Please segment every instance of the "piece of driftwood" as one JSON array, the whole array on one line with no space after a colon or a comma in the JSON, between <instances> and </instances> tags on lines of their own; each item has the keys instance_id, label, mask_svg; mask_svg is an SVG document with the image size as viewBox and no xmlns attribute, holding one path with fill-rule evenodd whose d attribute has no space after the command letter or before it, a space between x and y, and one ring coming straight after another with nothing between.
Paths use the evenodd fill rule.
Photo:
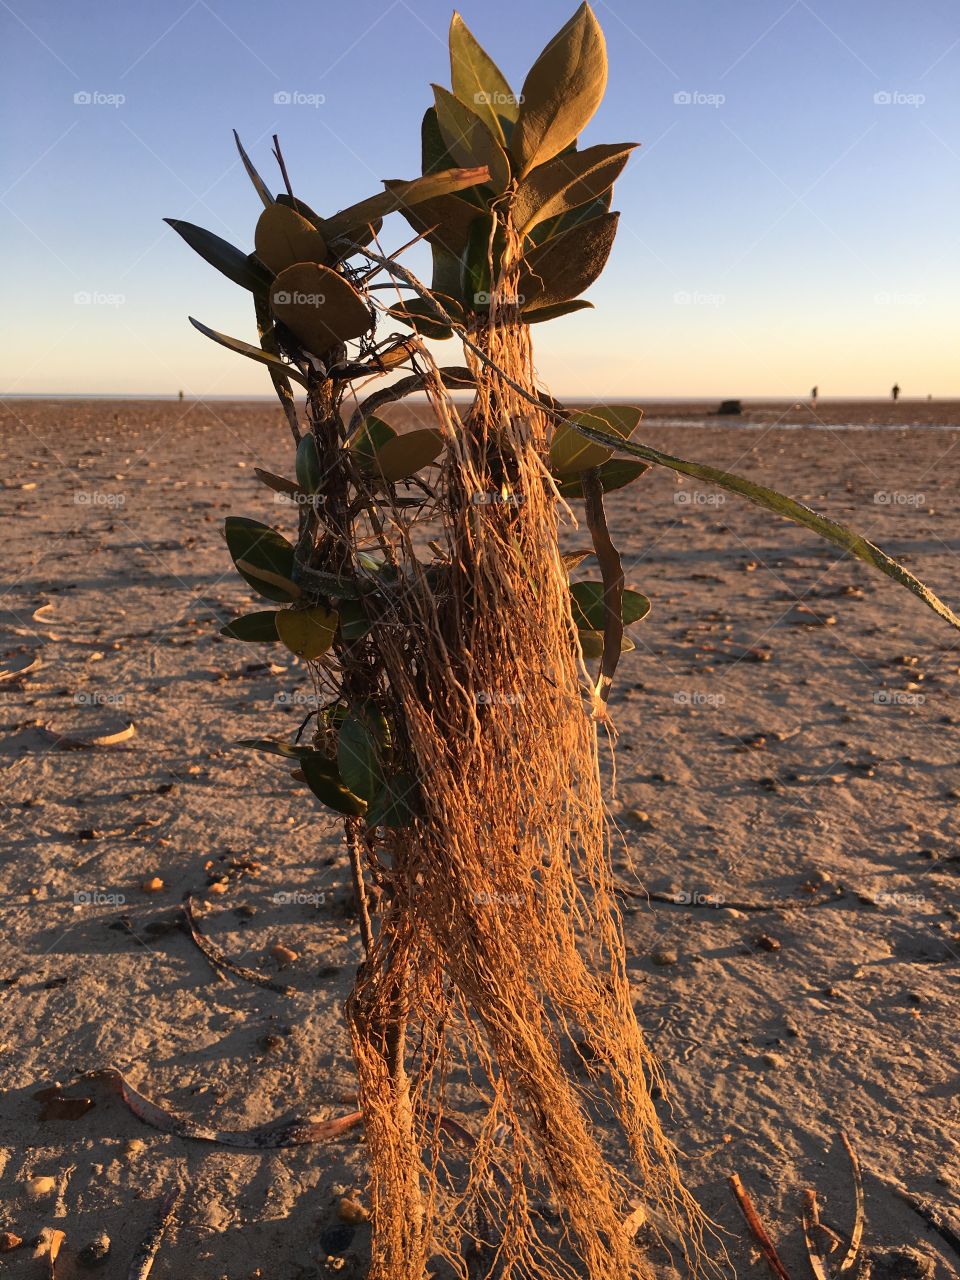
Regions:
<instances>
[{"instance_id":1,"label":"piece of driftwood","mask_svg":"<svg viewBox=\"0 0 960 1280\"><path fill-rule=\"evenodd\" d=\"M276 982L252 969L237 964L229 959L219 947L201 933L193 908L193 897L188 893L183 900L183 910L190 935L195 944L219 975L226 972L269 990L288 996L297 993L294 987Z\"/></svg>"},{"instance_id":2,"label":"piece of driftwood","mask_svg":"<svg viewBox=\"0 0 960 1280\"><path fill-rule=\"evenodd\" d=\"M138 1247L128 1269L127 1280L146 1280L152 1269L155 1258L170 1220L182 1194L181 1189L177 1187L168 1192L161 1203L156 1218L149 1231Z\"/></svg>"},{"instance_id":3,"label":"piece of driftwood","mask_svg":"<svg viewBox=\"0 0 960 1280\"><path fill-rule=\"evenodd\" d=\"M133 1087L118 1069L112 1067L86 1073L84 1078L104 1080L115 1090L132 1113L145 1123L163 1132L171 1133L180 1137L199 1140L236 1148L272 1150L322 1142L338 1138L359 1124L362 1118L361 1112L355 1111L330 1119L318 1117L300 1117L272 1123L243 1131L216 1130L174 1114L148 1098Z\"/></svg>"},{"instance_id":4,"label":"piece of driftwood","mask_svg":"<svg viewBox=\"0 0 960 1280\"><path fill-rule=\"evenodd\" d=\"M771 1271L778 1280L791 1280L759 1216L755 1207L738 1174L731 1174L728 1180L748 1227L758 1244Z\"/></svg>"}]
</instances>

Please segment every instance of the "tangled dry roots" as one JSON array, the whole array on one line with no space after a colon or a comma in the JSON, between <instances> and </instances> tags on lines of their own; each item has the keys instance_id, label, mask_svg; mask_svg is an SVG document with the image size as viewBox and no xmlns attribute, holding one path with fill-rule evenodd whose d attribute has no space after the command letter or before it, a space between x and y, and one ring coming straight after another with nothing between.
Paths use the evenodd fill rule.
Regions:
<instances>
[{"instance_id":1,"label":"tangled dry roots","mask_svg":"<svg viewBox=\"0 0 960 1280\"><path fill-rule=\"evenodd\" d=\"M421 1280L426 1276L614 1280L647 1277L651 1273L623 1223L637 1197L660 1213L682 1240L691 1266L701 1256L703 1221L680 1180L674 1152L661 1129L650 1095L660 1075L633 1016L618 912L612 897L607 827L599 777L597 727L584 700L582 662L570 613L568 579L558 548L559 503L544 469L549 423L496 372L476 361L476 401L462 424L437 379L429 393L448 441L439 507L447 574L441 590L414 576L399 608L401 625L382 625L378 639L423 795L423 819L396 838L383 925L349 1007L372 1170L373 1280ZM532 392L534 379L528 329L500 313L475 337L499 368ZM445 1113L445 1100L459 1077L471 1129L469 1138ZM616 1165L601 1148L598 1122L621 1131ZM591 1069L575 1066L570 1048L584 1044ZM413 546L405 535L399 563L413 566Z\"/></svg>"}]
</instances>

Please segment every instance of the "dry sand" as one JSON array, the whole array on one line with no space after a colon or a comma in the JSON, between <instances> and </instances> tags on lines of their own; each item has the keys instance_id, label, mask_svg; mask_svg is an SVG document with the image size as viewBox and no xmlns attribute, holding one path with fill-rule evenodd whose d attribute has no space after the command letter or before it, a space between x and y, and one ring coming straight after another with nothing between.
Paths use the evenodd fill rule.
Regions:
<instances>
[{"instance_id":1,"label":"dry sand","mask_svg":"<svg viewBox=\"0 0 960 1280\"><path fill-rule=\"evenodd\" d=\"M254 464L289 472L289 443L276 408L261 403L18 402L3 408L4 668L38 657L39 665L4 690L1 993L0 1196L4 1228L30 1240L46 1225L67 1232L59 1276L80 1275L75 1254L103 1228L114 1240L107 1275L121 1277L166 1188L179 1180L189 1187L152 1274L201 1280L362 1275L369 1228L339 1222L338 1196L365 1187L360 1138L278 1152L237 1152L147 1128L99 1083L67 1090L95 1104L77 1119L43 1119L36 1091L112 1062L148 1095L200 1123L241 1130L291 1114L349 1112L351 1057L339 1013L359 955L338 831L277 765L230 747L238 737L290 729L304 713L296 662L278 652L220 640L217 625L250 605L217 531L228 512L292 523L253 477ZM611 523L624 545L628 580L655 604L622 668L613 710L621 734L613 808L636 866L624 883L721 905L673 905L624 896L637 1013L672 1082L662 1109L691 1186L722 1228L739 1276L766 1276L725 1182L737 1170L767 1221L793 1277L809 1273L797 1218L802 1187L819 1188L827 1221L848 1230L854 1202L838 1129L846 1128L865 1166L868 1249L917 1248L955 1276L960 1260L896 1193L901 1188L956 1221L960 1185L957 1034L957 634L887 580L756 509L663 471L611 500ZM960 603L960 405L819 405L816 422L876 424L884 430L810 430L808 409L749 407L750 431L707 420L697 406L649 406L647 440L776 485L874 538L956 606ZM202 927L235 960L276 978L271 946L290 945L300 957L283 975L299 992L290 998L235 980L221 982L184 932L164 930L188 889L212 902ZM119 749L57 750L37 727L88 736L132 721L137 733ZM58 1179L52 1199L32 1204L22 1194L31 1175ZM39 1275L21 1250L0 1257L0 1274ZM928 422L947 429L891 430L896 423ZM140 888L153 875L166 886L154 894Z\"/></svg>"}]
</instances>

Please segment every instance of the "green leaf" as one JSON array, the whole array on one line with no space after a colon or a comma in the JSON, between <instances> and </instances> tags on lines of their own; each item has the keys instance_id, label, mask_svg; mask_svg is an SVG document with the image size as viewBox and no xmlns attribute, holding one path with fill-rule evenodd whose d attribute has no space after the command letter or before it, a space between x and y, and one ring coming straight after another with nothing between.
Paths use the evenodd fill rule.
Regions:
<instances>
[{"instance_id":1,"label":"green leaf","mask_svg":"<svg viewBox=\"0 0 960 1280\"><path fill-rule=\"evenodd\" d=\"M575 298L593 283L602 272L611 251L616 233L619 213L609 213L579 224L553 237L528 251L524 256L519 288L527 309L534 310Z\"/></svg>"},{"instance_id":2,"label":"green leaf","mask_svg":"<svg viewBox=\"0 0 960 1280\"><path fill-rule=\"evenodd\" d=\"M345 784L351 791L369 802L382 786L382 773L378 741L370 725L364 716L351 713L342 725L339 736L337 757L340 774Z\"/></svg>"},{"instance_id":3,"label":"green leaf","mask_svg":"<svg viewBox=\"0 0 960 1280\"><path fill-rule=\"evenodd\" d=\"M316 660L331 648L339 621L338 613L320 606L315 606L305 609L283 610L276 614L276 628L279 639L294 654L307 660Z\"/></svg>"},{"instance_id":4,"label":"green leaf","mask_svg":"<svg viewBox=\"0 0 960 1280\"><path fill-rule=\"evenodd\" d=\"M574 621L578 629L603 631L605 619L604 594L604 584L600 581L582 581L571 585L571 595L573 599L573 613ZM625 626L641 620L649 613L651 605L649 599L640 593L626 589L622 592L622 621Z\"/></svg>"},{"instance_id":5,"label":"green leaf","mask_svg":"<svg viewBox=\"0 0 960 1280\"><path fill-rule=\"evenodd\" d=\"M458 195L446 195L420 202L401 211L407 222L433 246L437 246L459 256L466 246L471 226L479 214L476 207Z\"/></svg>"},{"instance_id":6,"label":"green leaf","mask_svg":"<svg viewBox=\"0 0 960 1280\"><path fill-rule=\"evenodd\" d=\"M241 143L238 133L235 129L233 132L238 152L248 175L263 203L266 208L273 202L273 197L250 160Z\"/></svg>"},{"instance_id":7,"label":"green leaf","mask_svg":"<svg viewBox=\"0 0 960 1280\"><path fill-rule=\"evenodd\" d=\"M322 220L318 214L305 202L284 192L277 194L276 203L292 208L302 217L311 223L313 227L319 230Z\"/></svg>"},{"instance_id":8,"label":"green leaf","mask_svg":"<svg viewBox=\"0 0 960 1280\"><path fill-rule=\"evenodd\" d=\"M511 177L509 160L500 143L483 118L453 94L441 86L433 85L438 122L441 134L449 152L461 166L486 166L489 171L489 183L498 194L506 189Z\"/></svg>"},{"instance_id":9,"label":"green leaf","mask_svg":"<svg viewBox=\"0 0 960 1280\"><path fill-rule=\"evenodd\" d=\"M360 639L370 631L371 625L364 608L358 601L350 600L344 600L340 603L338 611L340 616L340 632L343 640L353 640Z\"/></svg>"},{"instance_id":10,"label":"green leaf","mask_svg":"<svg viewBox=\"0 0 960 1280\"><path fill-rule=\"evenodd\" d=\"M260 468L255 467L254 472L257 478L267 487L276 492L294 496L299 495L302 491L297 483L279 475Z\"/></svg>"},{"instance_id":11,"label":"green leaf","mask_svg":"<svg viewBox=\"0 0 960 1280\"><path fill-rule=\"evenodd\" d=\"M528 311L524 311L521 317L524 323L530 325L557 318L583 310L593 309L593 304L585 300L572 300L545 307L541 307Z\"/></svg>"},{"instance_id":12,"label":"green leaf","mask_svg":"<svg viewBox=\"0 0 960 1280\"><path fill-rule=\"evenodd\" d=\"M192 249L234 283L254 293L265 293L270 286L271 275L262 264L213 233L191 223L166 217L164 221L176 231Z\"/></svg>"},{"instance_id":13,"label":"green leaf","mask_svg":"<svg viewBox=\"0 0 960 1280\"><path fill-rule=\"evenodd\" d=\"M431 282L431 291L453 298L460 298L460 257L444 249L434 242L431 246L433 264Z\"/></svg>"},{"instance_id":14,"label":"green leaf","mask_svg":"<svg viewBox=\"0 0 960 1280\"><path fill-rule=\"evenodd\" d=\"M418 334L424 337L435 340L444 340L453 337L453 329L437 320L432 307L421 299L413 299L390 307L386 310L390 316L408 326ZM446 300L442 303L446 308Z\"/></svg>"},{"instance_id":15,"label":"green leaf","mask_svg":"<svg viewBox=\"0 0 960 1280\"><path fill-rule=\"evenodd\" d=\"M577 474L601 466L611 458L612 450L588 442L572 426L563 421L556 426L549 456L551 469L558 476ZM642 409L632 406L596 406L589 410L568 415L574 422L583 422L598 429L611 431L625 439L629 438L642 418Z\"/></svg>"},{"instance_id":16,"label":"green leaf","mask_svg":"<svg viewBox=\"0 0 960 1280\"><path fill-rule=\"evenodd\" d=\"M649 464L640 462L612 459L598 467L601 489L605 493L624 487L650 470ZM580 473L558 479L557 486L560 496L567 498L583 498Z\"/></svg>"},{"instance_id":17,"label":"green leaf","mask_svg":"<svg viewBox=\"0 0 960 1280\"><path fill-rule=\"evenodd\" d=\"M602 144L580 151L562 154L532 170L519 185L513 203L513 222L520 233L528 233L541 222L575 210L596 199L609 189L625 167L630 154L637 144Z\"/></svg>"},{"instance_id":18,"label":"green leaf","mask_svg":"<svg viewBox=\"0 0 960 1280\"><path fill-rule=\"evenodd\" d=\"M299 263L287 268L276 277L271 292L271 305L275 315L284 322L307 352L320 356L335 346L357 337L371 329L374 324L370 312L357 290L337 271L317 263Z\"/></svg>"},{"instance_id":19,"label":"green leaf","mask_svg":"<svg viewBox=\"0 0 960 1280\"><path fill-rule=\"evenodd\" d=\"M265 598L280 602L290 602L299 598L300 591L292 580L294 569L294 547L279 533L265 524L247 518L230 516L225 520L224 531L229 551L237 569L249 584Z\"/></svg>"},{"instance_id":20,"label":"green leaf","mask_svg":"<svg viewBox=\"0 0 960 1280\"><path fill-rule=\"evenodd\" d=\"M577 633L583 657L589 659L602 658L604 649L605 636L603 630L581 630ZM630 637L624 634L621 639L620 653L631 652L636 649L636 645Z\"/></svg>"},{"instance_id":21,"label":"green leaf","mask_svg":"<svg viewBox=\"0 0 960 1280\"><path fill-rule=\"evenodd\" d=\"M471 228L467 245L461 257L461 293L465 311L486 311L490 305L493 282L499 278L505 243L505 236L502 225L491 213L476 218ZM491 245L491 230L493 234Z\"/></svg>"},{"instance_id":22,"label":"green leaf","mask_svg":"<svg viewBox=\"0 0 960 1280\"><path fill-rule=\"evenodd\" d=\"M200 332L212 340L232 351L243 355L257 362L276 370L293 379L306 388L307 381L297 368L270 352L243 340L226 335L212 329L192 317L188 317L191 324Z\"/></svg>"},{"instance_id":23,"label":"green leaf","mask_svg":"<svg viewBox=\"0 0 960 1280\"><path fill-rule=\"evenodd\" d=\"M385 782L367 810L367 823L369 827L383 826L392 829L400 829L410 826L419 814L419 788L416 780L406 773L401 773Z\"/></svg>"},{"instance_id":24,"label":"green leaf","mask_svg":"<svg viewBox=\"0 0 960 1280\"><path fill-rule=\"evenodd\" d=\"M275 642L279 639L276 624L277 611L265 610L237 617L220 629L220 635L247 642Z\"/></svg>"},{"instance_id":25,"label":"green leaf","mask_svg":"<svg viewBox=\"0 0 960 1280\"><path fill-rule=\"evenodd\" d=\"M275 275L297 263L324 263L328 253L326 244L321 234L314 225L292 208L278 203L273 203L266 207L258 220L255 231L255 250L258 258Z\"/></svg>"},{"instance_id":26,"label":"green leaf","mask_svg":"<svg viewBox=\"0 0 960 1280\"><path fill-rule=\"evenodd\" d=\"M339 772L335 763L319 755L315 755L303 759L301 767L305 779L312 792L322 803L336 812L349 816L360 816L367 810L366 801L351 792L340 777Z\"/></svg>"},{"instance_id":27,"label":"green leaf","mask_svg":"<svg viewBox=\"0 0 960 1280\"><path fill-rule=\"evenodd\" d=\"M518 102L503 74L470 32L459 13L453 12L449 33L452 90L458 99L472 108L483 120L499 143L506 142L501 116L511 123L517 119Z\"/></svg>"},{"instance_id":28,"label":"green leaf","mask_svg":"<svg viewBox=\"0 0 960 1280\"><path fill-rule=\"evenodd\" d=\"M483 167L455 168L426 175L409 181L391 180L384 183L385 191L339 212L324 221L321 230L328 246L341 237L353 238L375 220L424 200L456 192L489 180L489 172Z\"/></svg>"},{"instance_id":29,"label":"green leaf","mask_svg":"<svg viewBox=\"0 0 960 1280\"><path fill-rule=\"evenodd\" d=\"M423 176L455 168L455 162L448 152L440 131L436 108L431 106L425 112L421 126L421 148L422 172Z\"/></svg>"},{"instance_id":30,"label":"green leaf","mask_svg":"<svg viewBox=\"0 0 960 1280\"><path fill-rule=\"evenodd\" d=\"M604 94L607 78L607 57L602 31L589 5L584 3L544 49L526 77L520 97L520 107L511 140L511 150L521 179L538 165L550 160L577 138L594 114Z\"/></svg>"},{"instance_id":31,"label":"green leaf","mask_svg":"<svg viewBox=\"0 0 960 1280\"><path fill-rule=\"evenodd\" d=\"M765 509L807 528L903 585L953 626L960 629L960 618L932 591L901 565L868 540L790 497L734 474L666 454L648 445L619 439L616 435L578 423L576 429L588 439L627 454L737 493Z\"/></svg>"},{"instance_id":32,"label":"green leaf","mask_svg":"<svg viewBox=\"0 0 960 1280\"><path fill-rule=\"evenodd\" d=\"M373 471L388 482L393 483L408 478L435 461L443 449L443 433L434 428L425 428L395 436L377 449Z\"/></svg>"},{"instance_id":33,"label":"green leaf","mask_svg":"<svg viewBox=\"0 0 960 1280\"><path fill-rule=\"evenodd\" d=\"M611 187L599 197L557 217L549 219L535 226L529 234L529 239L535 244L539 245L559 234L583 223L602 216L611 210L613 191Z\"/></svg>"},{"instance_id":34,"label":"green leaf","mask_svg":"<svg viewBox=\"0 0 960 1280\"><path fill-rule=\"evenodd\" d=\"M254 738L240 740L234 745L244 748L289 759L303 760L313 755L320 755L313 748L272 738Z\"/></svg>"},{"instance_id":35,"label":"green leaf","mask_svg":"<svg viewBox=\"0 0 960 1280\"><path fill-rule=\"evenodd\" d=\"M297 478L300 488L304 493L313 494L319 492L324 478L316 438L311 431L301 438L297 449L295 466Z\"/></svg>"},{"instance_id":36,"label":"green leaf","mask_svg":"<svg viewBox=\"0 0 960 1280\"><path fill-rule=\"evenodd\" d=\"M375 464L375 457L378 450L389 441L396 438L397 433L388 423L374 415L369 415L353 433L347 442L347 446L355 456L357 462L364 470L371 470Z\"/></svg>"}]
</instances>

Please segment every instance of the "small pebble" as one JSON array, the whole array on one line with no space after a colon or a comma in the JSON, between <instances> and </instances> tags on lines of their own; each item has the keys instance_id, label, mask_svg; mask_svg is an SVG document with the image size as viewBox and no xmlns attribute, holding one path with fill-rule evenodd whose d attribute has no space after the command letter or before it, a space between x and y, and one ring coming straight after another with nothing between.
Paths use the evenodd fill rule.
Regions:
<instances>
[{"instance_id":1,"label":"small pebble","mask_svg":"<svg viewBox=\"0 0 960 1280\"><path fill-rule=\"evenodd\" d=\"M110 1239L106 1232L101 1231L93 1240L81 1249L78 1255L78 1262L85 1267L96 1267L102 1265L110 1255L111 1243Z\"/></svg>"},{"instance_id":2,"label":"small pebble","mask_svg":"<svg viewBox=\"0 0 960 1280\"><path fill-rule=\"evenodd\" d=\"M28 1198L35 1201L47 1199L55 1193L56 1187L56 1180L49 1176L35 1176L27 1180L25 1186L25 1192Z\"/></svg>"},{"instance_id":3,"label":"small pebble","mask_svg":"<svg viewBox=\"0 0 960 1280\"><path fill-rule=\"evenodd\" d=\"M753 945L758 949L767 952L775 952L781 949L781 944L779 940L767 934L759 934L753 938Z\"/></svg>"},{"instance_id":4,"label":"small pebble","mask_svg":"<svg viewBox=\"0 0 960 1280\"><path fill-rule=\"evenodd\" d=\"M16 1249L21 1246L23 1242L22 1238L11 1232L7 1231L0 1234L0 1253L9 1252Z\"/></svg>"},{"instance_id":5,"label":"small pebble","mask_svg":"<svg viewBox=\"0 0 960 1280\"><path fill-rule=\"evenodd\" d=\"M774 1070L782 1068L786 1065L786 1060L783 1056L773 1052L767 1052L761 1055L761 1060L764 1067Z\"/></svg>"},{"instance_id":6,"label":"small pebble","mask_svg":"<svg viewBox=\"0 0 960 1280\"><path fill-rule=\"evenodd\" d=\"M351 1226L356 1226L369 1220L370 1216L369 1210L357 1200L349 1196L343 1196L339 1202L337 1211L340 1221Z\"/></svg>"},{"instance_id":7,"label":"small pebble","mask_svg":"<svg viewBox=\"0 0 960 1280\"><path fill-rule=\"evenodd\" d=\"M280 968L284 968L296 962L299 958L299 953L281 944L275 944L271 949L270 954Z\"/></svg>"},{"instance_id":8,"label":"small pebble","mask_svg":"<svg viewBox=\"0 0 960 1280\"><path fill-rule=\"evenodd\" d=\"M678 955L677 951L669 947L658 947L652 952L650 957L653 964L663 967L678 964Z\"/></svg>"},{"instance_id":9,"label":"small pebble","mask_svg":"<svg viewBox=\"0 0 960 1280\"><path fill-rule=\"evenodd\" d=\"M156 893L165 890L165 883L158 875L144 879L141 883L141 891L148 893Z\"/></svg>"}]
</instances>

